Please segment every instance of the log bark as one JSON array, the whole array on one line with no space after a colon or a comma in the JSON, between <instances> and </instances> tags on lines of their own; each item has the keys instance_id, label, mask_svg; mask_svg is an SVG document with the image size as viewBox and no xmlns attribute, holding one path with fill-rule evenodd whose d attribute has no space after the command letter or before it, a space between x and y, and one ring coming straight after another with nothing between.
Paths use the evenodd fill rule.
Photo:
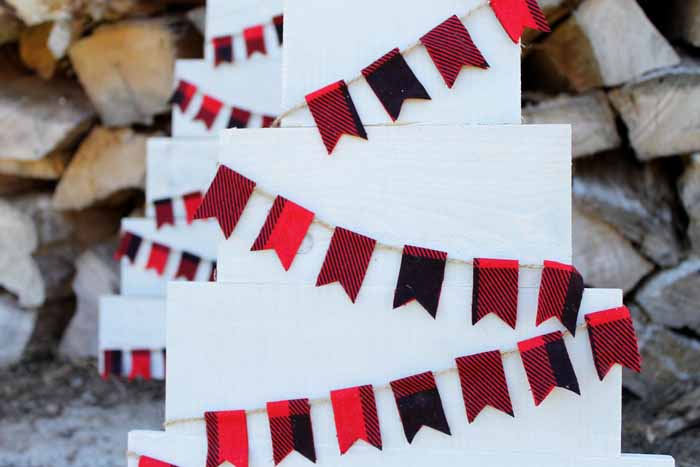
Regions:
<instances>
[{"instance_id":1,"label":"log bark","mask_svg":"<svg viewBox=\"0 0 700 467\"><path fill-rule=\"evenodd\" d=\"M17 176L18 177L39 179L46 180L55 180L59 179L65 170L72 156L71 152L62 150L51 152L48 156L38 160L26 160L0 159L0 174Z\"/></svg>"}]
</instances>

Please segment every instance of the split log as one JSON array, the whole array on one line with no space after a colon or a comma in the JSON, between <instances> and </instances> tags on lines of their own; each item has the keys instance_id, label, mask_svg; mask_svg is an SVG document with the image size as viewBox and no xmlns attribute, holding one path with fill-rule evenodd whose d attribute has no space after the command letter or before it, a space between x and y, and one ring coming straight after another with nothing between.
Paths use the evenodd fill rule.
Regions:
<instances>
[{"instance_id":1,"label":"split log","mask_svg":"<svg viewBox=\"0 0 700 467\"><path fill-rule=\"evenodd\" d=\"M535 45L527 60L527 68L533 68L529 74L537 76L538 82L532 85L561 89L561 86L580 92L597 87L618 85L640 76L649 71L678 64L680 59L668 42L651 23L635 0L586 0L570 16L539 44Z\"/></svg>"},{"instance_id":2,"label":"split log","mask_svg":"<svg viewBox=\"0 0 700 467\"><path fill-rule=\"evenodd\" d=\"M676 32L678 36L695 47L700 47L700 0L673 0L673 5L670 9L672 16L671 24L669 30Z\"/></svg>"},{"instance_id":3,"label":"split log","mask_svg":"<svg viewBox=\"0 0 700 467\"><path fill-rule=\"evenodd\" d=\"M20 21L6 8L0 5L0 45L13 42L18 39L21 25Z\"/></svg>"},{"instance_id":4,"label":"split log","mask_svg":"<svg viewBox=\"0 0 700 467\"><path fill-rule=\"evenodd\" d=\"M38 160L26 160L0 159L0 174L17 176L18 177L39 179L46 180L55 180L59 179L65 170L72 155L69 151L60 150L51 153L47 156Z\"/></svg>"},{"instance_id":5,"label":"split log","mask_svg":"<svg viewBox=\"0 0 700 467\"><path fill-rule=\"evenodd\" d=\"M543 124L566 123L571 124L573 129L573 157L579 157L617 148L621 142L616 126L615 117L604 92L599 91L579 96L569 96L565 95L526 106L523 110L523 118L525 123L532 124Z\"/></svg>"},{"instance_id":6,"label":"split log","mask_svg":"<svg viewBox=\"0 0 700 467\"><path fill-rule=\"evenodd\" d=\"M609 93L610 100L622 117L629 130L629 139L639 158L643 160L691 152L700 150L700 114L697 110L700 106L700 65L691 63L657 73L641 82L631 83Z\"/></svg>"},{"instance_id":7,"label":"split log","mask_svg":"<svg viewBox=\"0 0 700 467\"><path fill-rule=\"evenodd\" d=\"M206 15L206 7L199 7L191 10L187 12L187 17L190 22L196 27L200 34L205 35Z\"/></svg>"},{"instance_id":8,"label":"split log","mask_svg":"<svg viewBox=\"0 0 700 467\"><path fill-rule=\"evenodd\" d=\"M682 201L689 218L688 236L692 245L694 253L700 256L700 154L694 154L691 158L689 163L679 181L679 190Z\"/></svg>"}]
</instances>

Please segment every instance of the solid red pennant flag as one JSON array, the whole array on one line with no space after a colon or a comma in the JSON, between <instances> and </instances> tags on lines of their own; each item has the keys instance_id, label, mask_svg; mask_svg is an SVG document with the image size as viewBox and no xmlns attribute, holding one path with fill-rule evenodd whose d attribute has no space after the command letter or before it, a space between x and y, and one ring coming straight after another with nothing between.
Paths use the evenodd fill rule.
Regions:
<instances>
[{"instance_id":1,"label":"solid red pennant flag","mask_svg":"<svg viewBox=\"0 0 700 467\"><path fill-rule=\"evenodd\" d=\"M627 307L619 307L585 315L595 366L601 382L615 364L619 364L639 373L641 369L641 357L631 315Z\"/></svg>"},{"instance_id":2,"label":"solid red pennant flag","mask_svg":"<svg viewBox=\"0 0 700 467\"><path fill-rule=\"evenodd\" d=\"M250 251L257 251L271 249L275 250L285 270L289 270L292 262L314 218L314 213L280 196L277 196L262 228Z\"/></svg>"},{"instance_id":3,"label":"solid red pennant flag","mask_svg":"<svg viewBox=\"0 0 700 467\"><path fill-rule=\"evenodd\" d=\"M362 440L381 450L382 446L375 396L372 385L366 385L346 389L331 391L331 401L333 408L335 425L341 454L345 454L356 441Z\"/></svg>"},{"instance_id":4,"label":"solid red pennant flag","mask_svg":"<svg viewBox=\"0 0 700 467\"><path fill-rule=\"evenodd\" d=\"M195 218L195 215L202 201L202 192L193 192L184 195L183 200L185 211L187 224L191 224Z\"/></svg>"},{"instance_id":5,"label":"solid red pennant flag","mask_svg":"<svg viewBox=\"0 0 700 467\"><path fill-rule=\"evenodd\" d=\"M556 386L566 389L580 395L579 385L560 331L519 342L518 346L536 406L541 404Z\"/></svg>"},{"instance_id":6,"label":"solid red pennant flag","mask_svg":"<svg viewBox=\"0 0 700 467\"><path fill-rule=\"evenodd\" d=\"M488 314L493 313L514 329L516 328L518 287L519 265L518 260L488 259L474 259L473 276L472 324L475 324Z\"/></svg>"},{"instance_id":7,"label":"solid red pennant flag","mask_svg":"<svg viewBox=\"0 0 700 467\"><path fill-rule=\"evenodd\" d=\"M579 310L584 290L584 285L582 276L573 266L552 261L544 261L544 266L538 300L538 305L536 321L537 326L551 318L556 318L575 336Z\"/></svg>"},{"instance_id":8,"label":"solid red pennant flag","mask_svg":"<svg viewBox=\"0 0 700 467\"><path fill-rule=\"evenodd\" d=\"M537 0L491 0L491 6L502 26L514 43L518 43L525 28L530 28L545 32L550 32L550 28L543 12L539 6Z\"/></svg>"},{"instance_id":9,"label":"solid red pennant flag","mask_svg":"<svg viewBox=\"0 0 700 467\"><path fill-rule=\"evenodd\" d=\"M273 17L273 25L274 23L278 44L281 46L283 43L283 15L278 15Z\"/></svg>"},{"instance_id":10,"label":"solid red pennant flag","mask_svg":"<svg viewBox=\"0 0 700 467\"><path fill-rule=\"evenodd\" d=\"M157 228L160 228L164 225L168 224L173 225L175 224L173 207L173 203L171 198L166 198L153 201L155 209L156 221Z\"/></svg>"},{"instance_id":11,"label":"solid red pennant flag","mask_svg":"<svg viewBox=\"0 0 700 467\"><path fill-rule=\"evenodd\" d=\"M310 406L307 399L291 400L266 403L272 441L274 464L277 465L295 450L308 459L315 463L316 457L310 414Z\"/></svg>"},{"instance_id":12,"label":"solid red pennant flag","mask_svg":"<svg viewBox=\"0 0 700 467\"><path fill-rule=\"evenodd\" d=\"M446 434L451 435L433 373L426 372L421 374L397 380L391 382L391 387L394 395L406 438L410 444L420 429L424 426L429 427Z\"/></svg>"},{"instance_id":13,"label":"solid red pennant flag","mask_svg":"<svg viewBox=\"0 0 700 467\"><path fill-rule=\"evenodd\" d=\"M253 181L232 170L225 166L221 165L195 215L195 219L204 219L214 217L218 220L220 226L226 238L230 237L256 185Z\"/></svg>"},{"instance_id":14,"label":"solid red pennant flag","mask_svg":"<svg viewBox=\"0 0 700 467\"><path fill-rule=\"evenodd\" d=\"M103 355L103 365L102 378L107 379L111 375L117 376L121 376L123 372L123 362L122 364L123 352L120 350L104 350Z\"/></svg>"},{"instance_id":15,"label":"solid red pennant flag","mask_svg":"<svg viewBox=\"0 0 700 467\"><path fill-rule=\"evenodd\" d=\"M125 255L130 261L133 264L138 253L139 248L142 242L142 237L139 236L130 232L123 232L117 249L114 255L114 259L118 261L122 259Z\"/></svg>"},{"instance_id":16,"label":"solid red pennant flag","mask_svg":"<svg viewBox=\"0 0 700 467\"><path fill-rule=\"evenodd\" d=\"M203 121L207 128L210 130L223 105L223 103L217 99L204 94L201 106L197 114L195 115L194 120L199 120Z\"/></svg>"},{"instance_id":17,"label":"solid red pennant flag","mask_svg":"<svg viewBox=\"0 0 700 467\"><path fill-rule=\"evenodd\" d=\"M170 249L168 246L156 242L152 242L151 249L146 266L146 270L152 269L156 271L159 276L163 274L169 257Z\"/></svg>"},{"instance_id":18,"label":"solid red pennant flag","mask_svg":"<svg viewBox=\"0 0 700 467\"><path fill-rule=\"evenodd\" d=\"M131 350L131 370L128 377L130 381L138 377L141 377L146 380L151 380L151 354L150 350Z\"/></svg>"},{"instance_id":19,"label":"solid red pennant flag","mask_svg":"<svg viewBox=\"0 0 700 467\"><path fill-rule=\"evenodd\" d=\"M251 112L237 107L232 107L230 116L227 128L246 128L248 125L251 116Z\"/></svg>"},{"instance_id":20,"label":"solid red pennant flag","mask_svg":"<svg viewBox=\"0 0 700 467\"><path fill-rule=\"evenodd\" d=\"M201 260L199 256L186 252L182 252L180 262L177 271L175 275L175 279L182 277L189 281L194 281L199 264Z\"/></svg>"},{"instance_id":21,"label":"solid red pennant flag","mask_svg":"<svg viewBox=\"0 0 700 467\"><path fill-rule=\"evenodd\" d=\"M457 358L456 361L468 420L471 424L485 407L490 406L509 415L514 416L500 351L496 350Z\"/></svg>"},{"instance_id":22,"label":"solid red pennant flag","mask_svg":"<svg viewBox=\"0 0 700 467\"><path fill-rule=\"evenodd\" d=\"M168 463L146 456L140 456L139 460L138 467L178 467L173 464Z\"/></svg>"},{"instance_id":23,"label":"solid red pennant flag","mask_svg":"<svg viewBox=\"0 0 700 467\"><path fill-rule=\"evenodd\" d=\"M223 63L234 63L233 44L233 37L229 35L225 36L216 37L212 39L214 50L214 55L215 67Z\"/></svg>"},{"instance_id":24,"label":"solid red pennant flag","mask_svg":"<svg viewBox=\"0 0 700 467\"><path fill-rule=\"evenodd\" d=\"M448 88L452 88L463 66L471 66L486 69L490 67L474 43L469 33L459 18L454 15L423 36L420 40L427 50L433 62L440 73Z\"/></svg>"},{"instance_id":25,"label":"solid red pennant flag","mask_svg":"<svg viewBox=\"0 0 700 467\"><path fill-rule=\"evenodd\" d=\"M320 133L328 154L332 153L341 136L345 134L367 139L367 135L348 90L346 83L342 80L306 95L306 101Z\"/></svg>"},{"instance_id":26,"label":"solid red pennant flag","mask_svg":"<svg viewBox=\"0 0 700 467\"><path fill-rule=\"evenodd\" d=\"M267 128L271 127L271 126L276 119L278 117L266 115L263 115L262 118L261 128Z\"/></svg>"},{"instance_id":27,"label":"solid red pennant flag","mask_svg":"<svg viewBox=\"0 0 700 467\"><path fill-rule=\"evenodd\" d=\"M243 34L246 46L247 57L251 57L253 53L258 52L264 55L266 54L266 48L264 38L264 29L263 25L257 25L244 29Z\"/></svg>"},{"instance_id":28,"label":"solid red pennant flag","mask_svg":"<svg viewBox=\"0 0 700 467\"><path fill-rule=\"evenodd\" d=\"M362 70L362 74L394 122L398 119L403 104L406 99L425 99L430 100L430 96L409 67L399 49L395 48L391 51L367 67Z\"/></svg>"},{"instance_id":29,"label":"solid red pennant flag","mask_svg":"<svg viewBox=\"0 0 700 467\"><path fill-rule=\"evenodd\" d=\"M177 105L183 113L187 110L191 101L197 90L196 86L184 80L180 80L177 87L169 101L170 105Z\"/></svg>"},{"instance_id":30,"label":"solid red pennant flag","mask_svg":"<svg viewBox=\"0 0 700 467\"><path fill-rule=\"evenodd\" d=\"M447 253L429 249L406 245L404 247L399 275L394 297L393 308L401 306L413 300L417 300L428 312L434 318L436 317L444 276L447 257Z\"/></svg>"},{"instance_id":31,"label":"solid red pennant flag","mask_svg":"<svg viewBox=\"0 0 700 467\"><path fill-rule=\"evenodd\" d=\"M337 226L334 232L323 264L317 280L316 286L321 286L333 283L338 281L353 302L355 302L366 273L372 254L376 244L376 240L353 232Z\"/></svg>"},{"instance_id":32,"label":"solid red pennant flag","mask_svg":"<svg viewBox=\"0 0 700 467\"><path fill-rule=\"evenodd\" d=\"M205 412L205 419L207 438L207 456L206 467L217 467L227 461L237 467L248 467L249 455L247 423L246 414L244 410L230 411Z\"/></svg>"}]
</instances>

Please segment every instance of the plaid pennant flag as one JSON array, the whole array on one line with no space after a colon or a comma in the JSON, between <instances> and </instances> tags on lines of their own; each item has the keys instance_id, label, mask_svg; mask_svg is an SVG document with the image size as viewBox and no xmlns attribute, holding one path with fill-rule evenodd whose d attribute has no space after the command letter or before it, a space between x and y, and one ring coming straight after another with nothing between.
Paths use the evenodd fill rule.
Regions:
<instances>
[{"instance_id":1,"label":"plaid pennant flag","mask_svg":"<svg viewBox=\"0 0 700 467\"><path fill-rule=\"evenodd\" d=\"M641 371L641 357L631 315L627 306L620 307L588 314L584 317L588 327L589 338L596 370L601 382L615 364L619 364L638 373Z\"/></svg>"},{"instance_id":2,"label":"plaid pennant flag","mask_svg":"<svg viewBox=\"0 0 700 467\"><path fill-rule=\"evenodd\" d=\"M519 267L518 260L487 259L480 258L474 259L473 274L472 324L475 324L488 314L493 313L512 328L516 328Z\"/></svg>"},{"instance_id":3,"label":"plaid pennant flag","mask_svg":"<svg viewBox=\"0 0 700 467\"><path fill-rule=\"evenodd\" d=\"M182 252L180 262L174 278L176 279L183 278L189 281L194 281L199 264L201 260L199 256L186 252Z\"/></svg>"},{"instance_id":4,"label":"plaid pennant flag","mask_svg":"<svg viewBox=\"0 0 700 467\"><path fill-rule=\"evenodd\" d=\"M315 286L321 286L333 283L339 282L353 303L355 302L365 276L376 242L376 240L336 226L324 261Z\"/></svg>"},{"instance_id":5,"label":"plaid pennant flag","mask_svg":"<svg viewBox=\"0 0 700 467\"><path fill-rule=\"evenodd\" d=\"M187 224L191 224L195 218L195 215L202 201L202 192L194 192L183 195L183 202L185 210L186 220Z\"/></svg>"},{"instance_id":6,"label":"plaid pennant flag","mask_svg":"<svg viewBox=\"0 0 700 467\"><path fill-rule=\"evenodd\" d=\"M263 115L262 118L261 127L264 128L268 128L272 126L277 117L268 115Z\"/></svg>"},{"instance_id":7,"label":"plaid pennant flag","mask_svg":"<svg viewBox=\"0 0 700 467\"><path fill-rule=\"evenodd\" d=\"M239 220L256 185L253 181L221 164L216 175L209 187L195 215L195 219L204 219L214 217L218 220L220 226L226 238L229 238Z\"/></svg>"},{"instance_id":8,"label":"plaid pennant flag","mask_svg":"<svg viewBox=\"0 0 700 467\"><path fill-rule=\"evenodd\" d=\"M446 434L451 435L433 373L427 372L390 382L406 437L411 444L419 430L424 426L429 427Z\"/></svg>"},{"instance_id":9,"label":"plaid pennant flag","mask_svg":"<svg viewBox=\"0 0 700 467\"><path fill-rule=\"evenodd\" d=\"M138 253L139 248L142 243L142 237L139 236L130 232L123 232L117 249L114 255L114 259L118 261L122 259L125 255L129 260L133 264Z\"/></svg>"},{"instance_id":10,"label":"plaid pennant flag","mask_svg":"<svg viewBox=\"0 0 700 467\"><path fill-rule=\"evenodd\" d=\"M205 419L207 439L207 454L206 467L217 467L228 461L236 467L248 467L249 455L247 421L245 410L230 411L205 412Z\"/></svg>"},{"instance_id":11,"label":"plaid pennant flag","mask_svg":"<svg viewBox=\"0 0 700 467\"><path fill-rule=\"evenodd\" d=\"M251 112L247 110L236 107L232 107L230 116L227 128L247 128L248 124L251 117Z\"/></svg>"},{"instance_id":12,"label":"plaid pennant flag","mask_svg":"<svg viewBox=\"0 0 700 467\"><path fill-rule=\"evenodd\" d=\"M316 455L310 415L310 406L307 398L266 403L272 441L274 464L277 465L295 450L312 462L316 463Z\"/></svg>"},{"instance_id":13,"label":"plaid pennant flag","mask_svg":"<svg viewBox=\"0 0 700 467\"><path fill-rule=\"evenodd\" d=\"M579 384L563 340L563 336L560 330L552 333L519 342L518 346L536 406L540 405L556 386L566 389L580 395Z\"/></svg>"},{"instance_id":14,"label":"plaid pennant flag","mask_svg":"<svg viewBox=\"0 0 700 467\"><path fill-rule=\"evenodd\" d=\"M243 34L246 46L247 57L251 57L253 53L258 52L264 56L266 53L266 48L264 38L264 29L263 25L257 25L244 29Z\"/></svg>"},{"instance_id":15,"label":"plaid pennant flag","mask_svg":"<svg viewBox=\"0 0 700 467\"><path fill-rule=\"evenodd\" d=\"M408 65L397 47L367 67L362 70L362 74L393 121L398 119L403 104L406 99L431 99L427 92Z\"/></svg>"},{"instance_id":16,"label":"plaid pennant flag","mask_svg":"<svg viewBox=\"0 0 700 467\"><path fill-rule=\"evenodd\" d=\"M204 94L201 106L197 114L195 115L194 120L201 120L206 125L207 129L211 129L223 105L223 103L217 99Z\"/></svg>"},{"instance_id":17,"label":"plaid pennant flag","mask_svg":"<svg viewBox=\"0 0 700 467\"><path fill-rule=\"evenodd\" d=\"M131 350L131 369L128 377L129 381L133 380L140 377L146 380L151 380L151 350Z\"/></svg>"},{"instance_id":18,"label":"plaid pennant flag","mask_svg":"<svg viewBox=\"0 0 700 467\"><path fill-rule=\"evenodd\" d=\"M146 270L154 269L158 275L163 275L168 259L170 252L170 248L167 246L156 242L152 242L150 251L146 266Z\"/></svg>"},{"instance_id":19,"label":"plaid pennant flag","mask_svg":"<svg viewBox=\"0 0 700 467\"><path fill-rule=\"evenodd\" d=\"M544 32L550 32L550 28L543 11L538 4L537 0L491 0L490 4L494 12L502 26L513 42L517 44L520 40L523 32L526 28L530 28Z\"/></svg>"},{"instance_id":20,"label":"plaid pennant flag","mask_svg":"<svg viewBox=\"0 0 700 467\"><path fill-rule=\"evenodd\" d=\"M403 249L400 271L394 295L393 308L401 306L413 300L418 301L432 317L436 317L444 276L447 258L447 253L429 249L406 245Z\"/></svg>"},{"instance_id":21,"label":"plaid pennant flag","mask_svg":"<svg viewBox=\"0 0 700 467\"><path fill-rule=\"evenodd\" d=\"M279 258L285 270L289 270L293 261L314 217L314 213L280 196L277 196L262 228L250 251L273 249Z\"/></svg>"},{"instance_id":22,"label":"plaid pennant flag","mask_svg":"<svg viewBox=\"0 0 700 467\"><path fill-rule=\"evenodd\" d=\"M184 80L180 80L174 92L169 101L170 105L177 105L183 113L187 110L191 101L197 90L196 86Z\"/></svg>"},{"instance_id":23,"label":"plaid pennant flag","mask_svg":"<svg viewBox=\"0 0 700 467\"><path fill-rule=\"evenodd\" d=\"M468 31L458 16L454 15L421 37L420 41L425 47L448 88L452 88L463 66L472 66L483 69L489 68L488 63L474 43Z\"/></svg>"},{"instance_id":24,"label":"plaid pennant flag","mask_svg":"<svg viewBox=\"0 0 700 467\"><path fill-rule=\"evenodd\" d=\"M273 24L275 28L277 39L280 46L283 44L283 22L284 24L283 15L281 14L273 17Z\"/></svg>"},{"instance_id":25,"label":"plaid pennant flag","mask_svg":"<svg viewBox=\"0 0 700 467\"><path fill-rule=\"evenodd\" d=\"M213 38L212 41L214 49L214 55L215 67L223 63L234 63L233 44L233 37L229 35L225 36L221 36Z\"/></svg>"},{"instance_id":26,"label":"plaid pennant flag","mask_svg":"<svg viewBox=\"0 0 700 467\"><path fill-rule=\"evenodd\" d=\"M544 265L538 299L538 306L536 320L537 326L551 318L557 318L571 334L575 335L579 310L584 290L584 284L582 276L573 266L552 261L544 261Z\"/></svg>"},{"instance_id":27,"label":"plaid pennant flag","mask_svg":"<svg viewBox=\"0 0 700 467\"><path fill-rule=\"evenodd\" d=\"M216 282L217 280L217 262L213 262L211 266L210 274L209 278L209 282Z\"/></svg>"},{"instance_id":28,"label":"plaid pennant flag","mask_svg":"<svg viewBox=\"0 0 700 467\"><path fill-rule=\"evenodd\" d=\"M509 415L514 416L513 410L500 351L496 350L457 358L456 361L468 420L471 424L485 407L490 406Z\"/></svg>"},{"instance_id":29,"label":"plaid pennant flag","mask_svg":"<svg viewBox=\"0 0 700 467\"><path fill-rule=\"evenodd\" d=\"M173 203L171 198L164 198L162 199L154 200L154 204L156 219L156 225L158 229L167 224L173 225L175 224L173 207Z\"/></svg>"},{"instance_id":30,"label":"plaid pennant flag","mask_svg":"<svg viewBox=\"0 0 700 467\"><path fill-rule=\"evenodd\" d=\"M366 385L357 387L331 391L330 395L341 456L345 454L358 440L362 440L381 450L382 443L375 397L372 385Z\"/></svg>"},{"instance_id":31,"label":"plaid pennant flag","mask_svg":"<svg viewBox=\"0 0 700 467\"><path fill-rule=\"evenodd\" d=\"M112 375L115 376L122 376L123 372L123 352L120 350L103 350L103 365L102 378L105 379Z\"/></svg>"},{"instance_id":32,"label":"plaid pennant flag","mask_svg":"<svg viewBox=\"0 0 700 467\"><path fill-rule=\"evenodd\" d=\"M341 136L345 134L367 139L367 135L348 90L346 83L342 80L306 95L306 101L320 133L328 154L332 153Z\"/></svg>"},{"instance_id":33,"label":"plaid pennant flag","mask_svg":"<svg viewBox=\"0 0 700 467\"><path fill-rule=\"evenodd\" d=\"M176 465L165 462L146 456L140 456L139 458L138 467L177 467Z\"/></svg>"}]
</instances>

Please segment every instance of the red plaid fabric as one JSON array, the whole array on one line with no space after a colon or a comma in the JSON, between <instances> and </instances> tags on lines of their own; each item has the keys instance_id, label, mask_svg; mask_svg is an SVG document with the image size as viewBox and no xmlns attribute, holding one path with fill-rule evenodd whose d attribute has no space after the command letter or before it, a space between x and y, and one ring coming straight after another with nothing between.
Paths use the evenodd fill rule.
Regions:
<instances>
[{"instance_id":1,"label":"red plaid fabric","mask_svg":"<svg viewBox=\"0 0 700 467\"><path fill-rule=\"evenodd\" d=\"M372 385L366 385L345 389L332 391L330 395L334 413L334 418L341 456L346 453L358 440L363 440L381 450L382 443L375 397Z\"/></svg>"},{"instance_id":2,"label":"red plaid fabric","mask_svg":"<svg viewBox=\"0 0 700 467\"><path fill-rule=\"evenodd\" d=\"M310 407L308 399L298 399L285 401L269 402L267 408L272 441L274 463L277 465L295 450L312 462L316 462L316 456L310 414Z\"/></svg>"},{"instance_id":3,"label":"red plaid fabric","mask_svg":"<svg viewBox=\"0 0 700 467\"><path fill-rule=\"evenodd\" d=\"M557 318L575 336L579 310L584 290L584 285L582 276L573 266L552 261L545 261L539 293L536 322L537 326L551 318Z\"/></svg>"},{"instance_id":4,"label":"red plaid fabric","mask_svg":"<svg viewBox=\"0 0 700 467\"><path fill-rule=\"evenodd\" d=\"M217 99L207 95L203 96L201 107L196 115L195 114L194 120L201 120L206 125L207 129L211 129L223 105L223 103Z\"/></svg>"},{"instance_id":5,"label":"red plaid fabric","mask_svg":"<svg viewBox=\"0 0 700 467\"><path fill-rule=\"evenodd\" d=\"M151 354L150 350L131 350L131 370L127 379L131 380L140 377L146 380L151 380Z\"/></svg>"},{"instance_id":6,"label":"red plaid fabric","mask_svg":"<svg viewBox=\"0 0 700 467\"><path fill-rule=\"evenodd\" d=\"M125 255L133 265L138 253L139 248L142 243L142 237L139 236L130 232L123 232L117 249L114 254L114 260L120 261Z\"/></svg>"},{"instance_id":7,"label":"red plaid fabric","mask_svg":"<svg viewBox=\"0 0 700 467\"><path fill-rule=\"evenodd\" d=\"M496 350L457 358L456 361L468 420L471 424L484 408L490 406L509 415L514 416L511 399L510 398L500 351Z\"/></svg>"},{"instance_id":8,"label":"red plaid fabric","mask_svg":"<svg viewBox=\"0 0 700 467\"><path fill-rule=\"evenodd\" d=\"M493 313L514 329L516 328L519 267L518 260L485 259L474 259L473 275L472 318L472 324L475 324L488 314Z\"/></svg>"},{"instance_id":9,"label":"red plaid fabric","mask_svg":"<svg viewBox=\"0 0 700 467\"><path fill-rule=\"evenodd\" d=\"M236 107L232 107L230 116L227 128L246 128L252 115L250 111Z\"/></svg>"},{"instance_id":10,"label":"red plaid fabric","mask_svg":"<svg viewBox=\"0 0 700 467\"><path fill-rule=\"evenodd\" d=\"M120 350L104 350L103 355L103 365L102 378L105 379L112 375L117 376L122 376L123 372L123 352Z\"/></svg>"},{"instance_id":11,"label":"red plaid fabric","mask_svg":"<svg viewBox=\"0 0 700 467\"><path fill-rule=\"evenodd\" d=\"M376 242L376 240L336 226L330 244L315 286L321 286L333 283L338 281L353 302L355 302L365 276Z\"/></svg>"},{"instance_id":12,"label":"red plaid fabric","mask_svg":"<svg viewBox=\"0 0 700 467\"><path fill-rule=\"evenodd\" d=\"M189 281L194 281L195 279L197 270L201 259L199 256L186 252L182 252L180 261L175 275L175 279L183 278Z\"/></svg>"},{"instance_id":13,"label":"red plaid fabric","mask_svg":"<svg viewBox=\"0 0 700 467\"><path fill-rule=\"evenodd\" d=\"M271 126L276 119L278 117L267 115L263 115L262 118L261 127L263 128L267 128L271 127Z\"/></svg>"},{"instance_id":14,"label":"red plaid fabric","mask_svg":"<svg viewBox=\"0 0 700 467\"><path fill-rule=\"evenodd\" d=\"M184 195L183 200L186 216L186 220L188 224L191 224L195 218L195 215L202 201L202 192L193 192Z\"/></svg>"},{"instance_id":15,"label":"red plaid fabric","mask_svg":"<svg viewBox=\"0 0 700 467\"><path fill-rule=\"evenodd\" d=\"M170 248L167 246L156 242L152 242L151 249L147 262L146 266L146 270L152 269L156 271L158 275L163 275L165 268L167 264L170 252Z\"/></svg>"},{"instance_id":16,"label":"red plaid fabric","mask_svg":"<svg viewBox=\"0 0 700 467\"><path fill-rule=\"evenodd\" d=\"M140 456L138 464L138 467L178 467L172 464L165 462L146 456Z\"/></svg>"},{"instance_id":17,"label":"red plaid fabric","mask_svg":"<svg viewBox=\"0 0 700 467\"><path fill-rule=\"evenodd\" d=\"M216 218L226 238L229 238L239 220L256 184L251 180L221 164L195 215L195 219Z\"/></svg>"},{"instance_id":18,"label":"red plaid fabric","mask_svg":"<svg viewBox=\"0 0 700 467\"><path fill-rule=\"evenodd\" d=\"M433 373L427 372L390 382L407 440L411 444L419 430L424 426L429 427L446 434L451 435Z\"/></svg>"},{"instance_id":19,"label":"red plaid fabric","mask_svg":"<svg viewBox=\"0 0 700 467\"><path fill-rule=\"evenodd\" d=\"M175 223L173 207L173 203L171 198L165 198L153 201L154 205L156 218L156 225L158 229L167 224L174 225Z\"/></svg>"},{"instance_id":20,"label":"red plaid fabric","mask_svg":"<svg viewBox=\"0 0 700 467\"><path fill-rule=\"evenodd\" d=\"M233 63L234 61L233 37L229 35L227 36L214 37L212 40L214 51L214 55L215 67L223 63Z\"/></svg>"},{"instance_id":21,"label":"red plaid fabric","mask_svg":"<svg viewBox=\"0 0 700 467\"><path fill-rule=\"evenodd\" d=\"M283 15L278 15L273 17L273 22L275 29L278 42L278 45L282 46L283 42L283 25L284 21L283 19Z\"/></svg>"},{"instance_id":22,"label":"red plaid fabric","mask_svg":"<svg viewBox=\"0 0 700 467\"><path fill-rule=\"evenodd\" d=\"M536 0L491 0L490 4L495 14L506 32L514 43L518 43L525 28L530 28L544 32L550 32L550 28L543 12L539 6Z\"/></svg>"},{"instance_id":23,"label":"red plaid fabric","mask_svg":"<svg viewBox=\"0 0 700 467\"><path fill-rule=\"evenodd\" d=\"M180 80L172 96L169 101L171 105L177 105L183 113L187 110L191 101L197 90L196 86L184 80Z\"/></svg>"},{"instance_id":24,"label":"red plaid fabric","mask_svg":"<svg viewBox=\"0 0 700 467\"><path fill-rule=\"evenodd\" d=\"M641 371L641 357L631 315L627 306L620 307L589 314L585 316L595 365L599 379L602 381L616 363L637 372Z\"/></svg>"},{"instance_id":25,"label":"red plaid fabric","mask_svg":"<svg viewBox=\"0 0 700 467\"><path fill-rule=\"evenodd\" d=\"M264 37L264 29L263 25L257 25L244 29L243 34L246 46L247 57L251 57L256 52L266 55L266 49Z\"/></svg>"},{"instance_id":26,"label":"red plaid fabric","mask_svg":"<svg viewBox=\"0 0 700 467\"><path fill-rule=\"evenodd\" d=\"M249 457L248 436L246 412L242 410L230 411L205 412L205 419L207 438L207 456L206 467L217 467L227 461L237 467L248 467Z\"/></svg>"}]
</instances>

